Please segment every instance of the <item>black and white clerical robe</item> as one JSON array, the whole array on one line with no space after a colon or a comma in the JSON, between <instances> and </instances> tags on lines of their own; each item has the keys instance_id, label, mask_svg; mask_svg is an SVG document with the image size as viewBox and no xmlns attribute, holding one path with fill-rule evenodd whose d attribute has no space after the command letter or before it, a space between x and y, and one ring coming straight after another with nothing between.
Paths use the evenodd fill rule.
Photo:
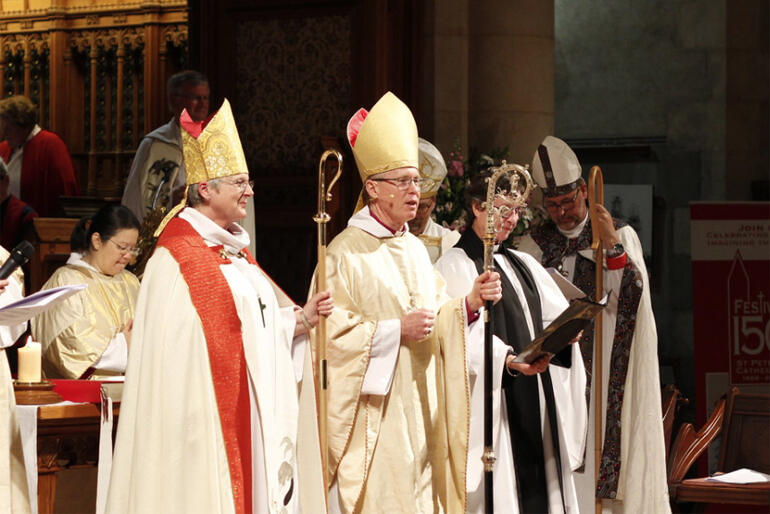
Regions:
<instances>
[{"instance_id":1,"label":"black and white clerical robe","mask_svg":"<svg viewBox=\"0 0 770 514\"><path fill-rule=\"evenodd\" d=\"M494 373L493 410L495 456L494 483L496 512L524 512L577 513L577 497L571 471L582 463L587 415L584 399L585 373L578 345L571 345L554 359L546 372L536 376L512 375L504 369L505 359L510 349L517 353L524 349L533 338L568 306L566 299L546 271L530 256L503 247L495 254L495 262L503 284L503 299L495 305ZM484 512L484 475L482 465L484 412L483 403L484 390L483 344L474 344L469 356L471 375L471 423L467 478L468 512ZM465 232L456 246L448 251L435 265L446 279L448 292L454 296L467 294L483 265L483 243L471 229ZM483 322L479 321L471 328L473 341L483 341Z\"/></svg>"}]
</instances>

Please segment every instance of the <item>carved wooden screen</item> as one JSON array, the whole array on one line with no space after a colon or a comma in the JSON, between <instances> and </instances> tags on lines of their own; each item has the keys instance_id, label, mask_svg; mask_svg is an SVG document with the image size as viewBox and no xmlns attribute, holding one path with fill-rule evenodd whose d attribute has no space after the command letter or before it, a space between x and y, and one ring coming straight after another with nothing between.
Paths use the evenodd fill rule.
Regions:
<instances>
[{"instance_id":1,"label":"carved wooden screen","mask_svg":"<svg viewBox=\"0 0 770 514\"><path fill-rule=\"evenodd\" d=\"M0 96L5 97L15 94L27 95L39 108L39 125L59 134L67 144L78 172L81 190L85 196L120 197L135 148L144 134L167 121L168 115L165 97L165 81L172 73L188 67L187 22L187 5L184 0L160 1L151 6L137 2L112 3L104 2L95 6L91 1L56 2L57 10L0 10Z\"/></svg>"},{"instance_id":2,"label":"carved wooden screen","mask_svg":"<svg viewBox=\"0 0 770 514\"><path fill-rule=\"evenodd\" d=\"M47 126L49 119L48 100L49 82L49 38L47 33L33 33L31 34L13 34L0 37L0 91L3 97L19 94L23 94L29 97L39 108L39 119L42 126Z\"/></svg>"},{"instance_id":3,"label":"carved wooden screen","mask_svg":"<svg viewBox=\"0 0 770 514\"><path fill-rule=\"evenodd\" d=\"M262 266L290 296L299 301L305 298L316 261L316 226L312 220L317 204L317 165L322 151L333 146L345 154L343 177L333 192L333 201L328 207L333 219L328 228L329 239L346 226L362 186L344 132L349 118L360 106L369 108L389 89L414 108L418 81L411 64L420 55L415 44L421 40L419 2L404 0L190 0L191 51L211 80L213 108L226 96L231 101L251 176L257 183L255 198L257 258Z\"/></svg>"}]
</instances>

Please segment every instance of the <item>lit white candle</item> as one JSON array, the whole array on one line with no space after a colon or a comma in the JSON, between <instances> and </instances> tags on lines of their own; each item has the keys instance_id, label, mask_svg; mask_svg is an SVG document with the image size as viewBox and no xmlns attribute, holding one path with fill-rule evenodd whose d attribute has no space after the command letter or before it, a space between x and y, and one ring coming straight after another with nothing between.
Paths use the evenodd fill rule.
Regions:
<instances>
[{"instance_id":1,"label":"lit white candle","mask_svg":"<svg viewBox=\"0 0 770 514\"><path fill-rule=\"evenodd\" d=\"M34 382L36 383L41 381L41 343L28 340L25 346L18 349L18 382Z\"/></svg>"}]
</instances>

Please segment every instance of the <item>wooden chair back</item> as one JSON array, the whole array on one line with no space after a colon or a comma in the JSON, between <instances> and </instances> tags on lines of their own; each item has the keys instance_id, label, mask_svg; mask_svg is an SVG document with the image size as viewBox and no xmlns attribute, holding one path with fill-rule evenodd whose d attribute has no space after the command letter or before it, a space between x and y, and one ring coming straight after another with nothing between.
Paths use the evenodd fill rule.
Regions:
<instances>
[{"instance_id":1,"label":"wooden chair back","mask_svg":"<svg viewBox=\"0 0 770 514\"><path fill-rule=\"evenodd\" d=\"M726 401L723 397L718 402L703 427L696 433L693 424L689 423L682 424L672 445L668 459L668 482L670 487L682 481L691 467L702 454L713 440L718 436L722 429L725 410Z\"/></svg>"},{"instance_id":2,"label":"wooden chair back","mask_svg":"<svg viewBox=\"0 0 770 514\"><path fill-rule=\"evenodd\" d=\"M671 438L677 414L682 405L688 404L689 400L683 396L676 386L672 384L666 384L662 390L662 415L664 431L664 437L667 462L671 446Z\"/></svg>"},{"instance_id":3,"label":"wooden chair back","mask_svg":"<svg viewBox=\"0 0 770 514\"><path fill-rule=\"evenodd\" d=\"M770 394L757 394L741 393L734 387L728 399L723 427L718 470L722 472L728 472L742 468L746 468L770 474Z\"/></svg>"}]
</instances>

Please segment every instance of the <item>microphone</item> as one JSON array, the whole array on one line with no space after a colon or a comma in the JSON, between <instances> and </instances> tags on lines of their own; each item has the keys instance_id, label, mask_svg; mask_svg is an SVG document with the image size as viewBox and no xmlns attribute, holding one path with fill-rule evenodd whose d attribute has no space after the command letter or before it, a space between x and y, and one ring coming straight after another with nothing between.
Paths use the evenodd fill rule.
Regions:
<instances>
[{"instance_id":1,"label":"microphone","mask_svg":"<svg viewBox=\"0 0 770 514\"><path fill-rule=\"evenodd\" d=\"M31 258L34 253L34 247L27 241L22 241L11 250L9 258L4 262L0 268L0 279L6 279L19 267L25 264Z\"/></svg>"}]
</instances>

